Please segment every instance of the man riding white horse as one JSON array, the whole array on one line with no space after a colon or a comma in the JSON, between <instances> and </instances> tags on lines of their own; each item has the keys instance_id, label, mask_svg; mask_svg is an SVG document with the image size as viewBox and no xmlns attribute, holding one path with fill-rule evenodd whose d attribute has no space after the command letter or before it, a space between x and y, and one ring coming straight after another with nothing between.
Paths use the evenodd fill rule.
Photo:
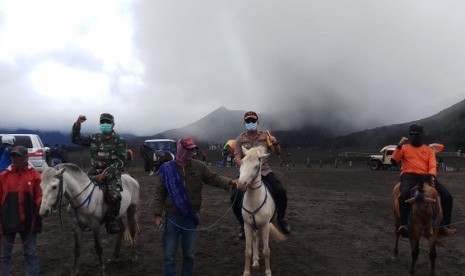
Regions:
<instances>
[{"instance_id":1,"label":"man riding white horse","mask_svg":"<svg viewBox=\"0 0 465 276\"><path fill-rule=\"evenodd\" d=\"M244 123L246 127L246 132L241 133L236 139L234 152L236 164L240 167L244 154L242 151L242 147L249 149L253 147L262 146L266 148L269 148L274 152L279 155L281 150L277 139L268 132L262 132L257 129L259 122L257 113L250 111L244 114ZM277 178L270 168L265 157L262 166L262 176L276 203L277 211L277 222L281 230L285 234L291 234L291 229L286 221L285 216L287 205L287 193L282 184ZM231 200L233 200L233 210L236 217L241 225L241 230L238 236L239 240L244 238L244 222L242 218L242 204L243 192L237 189L232 190Z\"/></svg>"},{"instance_id":2,"label":"man riding white horse","mask_svg":"<svg viewBox=\"0 0 465 276\"><path fill-rule=\"evenodd\" d=\"M100 127L101 133L97 133L89 135L81 136L80 131L82 122L86 121L86 117L82 115L79 116L72 129L72 142L81 145L90 146L91 164L91 168L88 174L91 178L101 183L105 183L107 187L106 201L108 205L108 210L106 216L106 229L108 233L113 234L120 232L114 218L118 216L121 203L121 193L122 189L121 180L121 176L126 158L126 143L124 139L113 130L114 126L114 117L108 113L103 113L100 117Z\"/></svg>"}]
</instances>

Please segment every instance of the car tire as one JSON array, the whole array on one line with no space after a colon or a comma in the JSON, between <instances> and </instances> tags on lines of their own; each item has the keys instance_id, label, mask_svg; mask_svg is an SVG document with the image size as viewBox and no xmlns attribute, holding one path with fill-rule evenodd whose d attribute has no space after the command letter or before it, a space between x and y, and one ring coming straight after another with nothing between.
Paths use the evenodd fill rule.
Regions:
<instances>
[{"instance_id":1,"label":"car tire","mask_svg":"<svg viewBox=\"0 0 465 276\"><path fill-rule=\"evenodd\" d=\"M381 165L379 161L375 160L371 160L370 163L370 169L373 170L379 170L381 167Z\"/></svg>"}]
</instances>

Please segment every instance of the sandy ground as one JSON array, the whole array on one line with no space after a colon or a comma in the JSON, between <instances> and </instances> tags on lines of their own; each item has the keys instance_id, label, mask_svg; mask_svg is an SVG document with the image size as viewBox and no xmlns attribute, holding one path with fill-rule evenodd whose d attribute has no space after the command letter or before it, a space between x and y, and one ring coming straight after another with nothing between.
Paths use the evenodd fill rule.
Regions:
<instances>
[{"instance_id":1,"label":"sandy ground","mask_svg":"<svg viewBox=\"0 0 465 276\"><path fill-rule=\"evenodd\" d=\"M399 175L398 171L369 171L366 166L366 159L354 160L352 168L343 159L336 169L333 164L320 168L317 164L310 168L305 165L305 157L301 156L294 167L279 166L279 162L272 163L273 168L280 179L284 182L288 192L288 220L292 227L292 233L284 243L270 242L272 275L408 275L410 256L409 242L405 239L401 239L399 259L393 261L391 252L394 244L394 231L391 207L391 190ZM245 242L234 240L238 225L230 209L229 192L206 186L203 193L203 201L194 275L243 275ZM153 190L153 178L142 170L141 163L131 169L131 173L141 184L141 201L139 211L139 220L141 228L141 236L138 241L137 250L139 258L136 262L131 262L128 248L123 247L120 259L107 265L107 275L162 275L163 259L160 233L155 228L152 219L151 205ZM465 172L441 172L439 178L454 195L453 221L457 223L458 233L452 237L442 238L437 257L437 275L465 275ZM39 250L42 275L67 275L72 267L74 241L69 220L65 218L63 228L60 227L58 215L44 219L44 231L39 237ZM84 233L81 261L81 275L98 275L99 271L91 233ZM427 275L429 263L426 240L422 240L419 260L417 264L417 275ZM105 233L102 226L104 254L107 259L112 255L114 239ZM25 275L22 262L21 248L15 248L14 275ZM235 176L237 170L229 168L214 168L224 175ZM252 275L264 275L264 264L261 258L260 268Z\"/></svg>"}]
</instances>

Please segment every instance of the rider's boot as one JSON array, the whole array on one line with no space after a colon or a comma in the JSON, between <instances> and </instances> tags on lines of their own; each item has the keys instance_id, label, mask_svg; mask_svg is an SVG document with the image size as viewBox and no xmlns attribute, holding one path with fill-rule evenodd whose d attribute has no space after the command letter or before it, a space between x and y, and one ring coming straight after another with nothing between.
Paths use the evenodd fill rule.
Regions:
<instances>
[{"instance_id":1,"label":"rider's boot","mask_svg":"<svg viewBox=\"0 0 465 276\"><path fill-rule=\"evenodd\" d=\"M119 229L119 227L117 223L113 220L114 221L107 221L106 224L106 230L108 234L116 234L120 232Z\"/></svg>"},{"instance_id":2,"label":"rider's boot","mask_svg":"<svg viewBox=\"0 0 465 276\"><path fill-rule=\"evenodd\" d=\"M402 201L399 197L399 202L400 222L401 224L398 230L399 233L402 237L407 238L409 237L409 231L408 224L410 213L410 205L404 201Z\"/></svg>"},{"instance_id":3,"label":"rider's boot","mask_svg":"<svg viewBox=\"0 0 465 276\"><path fill-rule=\"evenodd\" d=\"M443 226L439 228L439 234L442 236L450 236L456 234L457 230L455 227L451 226Z\"/></svg>"},{"instance_id":4,"label":"rider's boot","mask_svg":"<svg viewBox=\"0 0 465 276\"><path fill-rule=\"evenodd\" d=\"M116 234L120 232L119 226L115 220L119 213L120 206L120 202L118 201L116 202L112 202L108 207L106 223L106 230L108 234Z\"/></svg>"}]
</instances>

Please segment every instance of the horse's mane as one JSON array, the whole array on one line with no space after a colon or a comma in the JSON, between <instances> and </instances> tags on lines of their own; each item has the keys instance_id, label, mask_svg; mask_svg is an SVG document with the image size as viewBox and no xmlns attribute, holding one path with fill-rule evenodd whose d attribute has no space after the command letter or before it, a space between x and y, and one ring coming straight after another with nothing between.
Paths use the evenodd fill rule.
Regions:
<instances>
[{"instance_id":1,"label":"horse's mane","mask_svg":"<svg viewBox=\"0 0 465 276\"><path fill-rule=\"evenodd\" d=\"M80 167L72 163L62 163L60 164L59 164L54 167L50 167L42 172L42 180L45 182L47 182L54 178L57 171L65 168L69 172L79 173L80 171L82 174L83 170Z\"/></svg>"},{"instance_id":2,"label":"horse's mane","mask_svg":"<svg viewBox=\"0 0 465 276\"><path fill-rule=\"evenodd\" d=\"M267 152L266 151L265 147L261 146L257 146L257 147L250 148L247 152L247 153L243 159L244 160L246 160L250 158L255 158L257 159L261 157L259 156Z\"/></svg>"},{"instance_id":3,"label":"horse's mane","mask_svg":"<svg viewBox=\"0 0 465 276\"><path fill-rule=\"evenodd\" d=\"M62 164L58 164L55 168L57 169L61 169L65 168L69 171L74 172L82 172L82 169L78 166L76 164L70 163L60 163Z\"/></svg>"}]
</instances>

